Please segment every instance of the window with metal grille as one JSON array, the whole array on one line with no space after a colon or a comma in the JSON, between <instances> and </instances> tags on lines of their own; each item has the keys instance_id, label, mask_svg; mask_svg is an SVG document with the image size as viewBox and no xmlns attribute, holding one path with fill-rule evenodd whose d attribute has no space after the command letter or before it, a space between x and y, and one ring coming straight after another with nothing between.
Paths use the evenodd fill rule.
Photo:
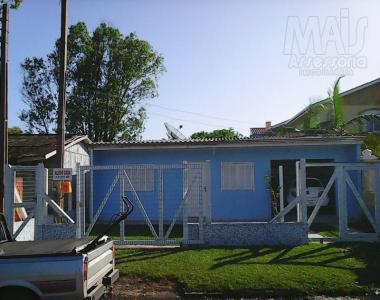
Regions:
<instances>
[{"instance_id":1,"label":"window with metal grille","mask_svg":"<svg viewBox=\"0 0 380 300\"><path fill-rule=\"evenodd\" d=\"M221 190L254 190L255 187L254 182L254 164L250 162L221 162Z\"/></svg>"},{"instance_id":2,"label":"window with metal grille","mask_svg":"<svg viewBox=\"0 0 380 300\"><path fill-rule=\"evenodd\" d=\"M370 109L372 110L368 110L361 114L362 116L366 116L368 117L364 120L363 127L363 131L366 132L380 132L380 110L376 109Z\"/></svg>"},{"instance_id":3,"label":"window with metal grille","mask_svg":"<svg viewBox=\"0 0 380 300\"><path fill-rule=\"evenodd\" d=\"M149 165L145 165L147 166L141 166L134 168L130 168L125 172L127 173L132 185L133 185L133 189L131 186L128 180L127 179L125 180L126 184L126 189L127 191L131 191L135 190L137 192L149 192L154 190L154 169Z\"/></svg>"}]
</instances>

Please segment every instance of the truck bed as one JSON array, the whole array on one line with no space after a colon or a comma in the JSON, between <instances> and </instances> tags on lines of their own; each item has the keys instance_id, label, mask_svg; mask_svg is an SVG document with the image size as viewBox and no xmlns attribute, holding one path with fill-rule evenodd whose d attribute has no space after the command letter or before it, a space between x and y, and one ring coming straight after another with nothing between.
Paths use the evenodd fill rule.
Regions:
<instances>
[{"instance_id":1,"label":"truck bed","mask_svg":"<svg viewBox=\"0 0 380 300\"><path fill-rule=\"evenodd\" d=\"M72 255L77 253L79 249L91 242L91 238L83 238L81 239L57 240L28 241L7 242L0 244L0 259L5 258L16 257L39 256L53 256Z\"/></svg>"},{"instance_id":2,"label":"truck bed","mask_svg":"<svg viewBox=\"0 0 380 300\"><path fill-rule=\"evenodd\" d=\"M87 238L77 239L30 241L13 241L5 222L5 218L0 213L0 299L7 297L7 299L29 299L31 294L35 295L38 299L54 300L59 299L100 299L119 276L119 272L115 267L115 253L112 240L103 234L94 239ZM23 296L13 298L14 290ZM11 288L11 298L6 296L10 293Z\"/></svg>"}]
</instances>

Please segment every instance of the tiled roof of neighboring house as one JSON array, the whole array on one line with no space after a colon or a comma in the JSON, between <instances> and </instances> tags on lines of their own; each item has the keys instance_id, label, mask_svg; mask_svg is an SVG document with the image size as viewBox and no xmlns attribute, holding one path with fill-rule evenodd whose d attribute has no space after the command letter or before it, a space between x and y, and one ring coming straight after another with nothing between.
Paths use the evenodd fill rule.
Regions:
<instances>
[{"instance_id":1,"label":"tiled roof of neighboring house","mask_svg":"<svg viewBox=\"0 0 380 300\"><path fill-rule=\"evenodd\" d=\"M351 94L361 90L377 84L380 84L380 77L376 79L371 81L353 88L339 94L343 97ZM308 107L305 107L304 109L299 112L294 116L291 118L287 120L274 125L273 124L273 128L277 128L279 127L288 125L291 122L297 119L305 113L308 109ZM328 101L329 100L328 98L317 102L313 104L324 103Z\"/></svg>"},{"instance_id":2,"label":"tiled roof of neighboring house","mask_svg":"<svg viewBox=\"0 0 380 300\"><path fill-rule=\"evenodd\" d=\"M362 137L343 136L304 136L302 137L272 137L252 138L230 139L219 138L209 139L195 139L173 140L148 140L128 141L98 142L92 143L92 147L96 149L125 148L136 148L173 147L179 148L194 147L229 147L246 145L247 146L274 146L309 145L332 144L361 144L363 139Z\"/></svg>"},{"instance_id":3,"label":"tiled roof of neighboring house","mask_svg":"<svg viewBox=\"0 0 380 300\"><path fill-rule=\"evenodd\" d=\"M256 127L254 128L250 128L250 134L251 136L256 135L263 135L268 131L267 128L263 127Z\"/></svg>"},{"instance_id":4,"label":"tiled roof of neighboring house","mask_svg":"<svg viewBox=\"0 0 380 300\"><path fill-rule=\"evenodd\" d=\"M9 135L8 144L8 159L10 164L23 164L31 162L37 162L42 161L54 155L56 150L57 138L55 134L15 134L13 135ZM90 142L86 136L78 135L66 135L65 146L66 147L70 146L84 140Z\"/></svg>"}]
</instances>

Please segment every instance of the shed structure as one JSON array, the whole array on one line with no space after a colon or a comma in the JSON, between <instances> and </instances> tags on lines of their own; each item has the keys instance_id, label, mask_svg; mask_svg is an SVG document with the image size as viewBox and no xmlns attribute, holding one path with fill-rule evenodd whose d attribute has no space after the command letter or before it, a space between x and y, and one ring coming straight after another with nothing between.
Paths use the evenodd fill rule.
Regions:
<instances>
[{"instance_id":1,"label":"shed structure","mask_svg":"<svg viewBox=\"0 0 380 300\"><path fill-rule=\"evenodd\" d=\"M14 165L36 165L39 163L43 163L46 168L53 168L56 164L56 158L57 138L55 134L13 134L9 136L9 164ZM75 169L76 163L80 163L82 165L89 165L90 161L88 146L91 142L87 136L79 135L66 135L65 144L64 168L71 168Z\"/></svg>"}]
</instances>

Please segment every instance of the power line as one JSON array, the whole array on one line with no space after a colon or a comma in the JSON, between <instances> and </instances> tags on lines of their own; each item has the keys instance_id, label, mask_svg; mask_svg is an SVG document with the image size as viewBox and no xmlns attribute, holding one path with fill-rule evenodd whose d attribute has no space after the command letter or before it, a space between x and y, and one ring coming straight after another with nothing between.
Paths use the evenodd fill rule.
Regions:
<instances>
[{"instance_id":1,"label":"power line","mask_svg":"<svg viewBox=\"0 0 380 300\"><path fill-rule=\"evenodd\" d=\"M239 123L244 124L249 124L251 127L252 125L259 126L263 124L252 124L252 122L245 121L232 119L215 116L210 115L197 112L188 111L174 108L171 108L155 104L149 103L149 106L151 106L166 110L175 112L179 112L183 113L190 114L206 118L210 118L215 119L226 121Z\"/></svg>"},{"instance_id":2,"label":"power line","mask_svg":"<svg viewBox=\"0 0 380 300\"><path fill-rule=\"evenodd\" d=\"M210 127L224 128L228 128L233 126L218 125L216 124L211 124L199 121L197 121L185 119L173 117L166 115L158 113L150 112L149 115L153 115L161 117L178 121L190 123L194 124L195 123ZM247 128L245 128L233 127L233 129L243 130L247 130Z\"/></svg>"}]
</instances>

